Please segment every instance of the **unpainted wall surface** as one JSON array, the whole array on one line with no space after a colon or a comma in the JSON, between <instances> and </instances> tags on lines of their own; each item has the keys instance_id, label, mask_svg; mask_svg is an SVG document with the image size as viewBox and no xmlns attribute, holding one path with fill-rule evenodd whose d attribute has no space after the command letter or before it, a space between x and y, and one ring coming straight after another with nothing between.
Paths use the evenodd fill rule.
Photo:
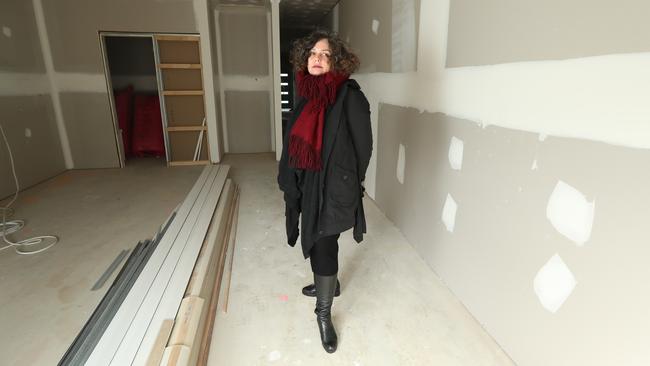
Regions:
<instances>
[{"instance_id":1,"label":"unpainted wall surface","mask_svg":"<svg viewBox=\"0 0 650 366\"><path fill-rule=\"evenodd\" d=\"M4 129L12 151L17 175L21 189L26 188L63 172L65 168L59 139L55 121L54 120L50 95L40 95L36 96L0 96L0 122ZM0 138L0 199L12 195L15 191L15 185L11 169L8 151L3 139Z\"/></svg>"},{"instance_id":2,"label":"unpainted wall surface","mask_svg":"<svg viewBox=\"0 0 650 366\"><path fill-rule=\"evenodd\" d=\"M420 0L342 0L339 4L339 33L342 39L348 42L361 59L361 65L360 72L403 72L416 70L417 44Z\"/></svg>"},{"instance_id":3,"label":"unpainted wall surface","mask_svg":"<svg viewBox=\"0 0 650 366\"><path fill-rule=\"evenodd\" d=\"M382 104L379 108L376 201L430 265L513 359L520 365L642 365L650 363L650 353L644 345L650 342L650 318L646 315L650 304L650 292L646 291L650 268L644 259L650 257L650 249L645 243L650 234L647 222L647 209L650 205L650 175L642 168L650 164L650 151L616 146L576 139L549 137L541 140L537 134L496 127L482 128L479 124L438 113L420 113L415 109ZM595 211L588 241L579 246L551 224L547 211L559 180L578 190L587 202L595 202ZM555 313L548 311L539 300L536 279L542 268L557 253L578 283ZM462 142L459 169L454 169L449 159L457 162L458 150L449 152L453 137ZM568 208L578 204L566 196L558 200ZM398 181L398 165L404 165L403 184ZM445 214L450 195L456 208ZM404 150L403 162L398 164L400 143ZM551 285L561 288L564 284L562 277ZM564 224L572 224L575 216L564 217Z\"/></svg>"},{"instance_id":4,"label":"unpainted wall surface","mask_svg":"<svg viewBox=\"0 0 650 366\"><path fill-rule=\"evenodd\" d=\"M88 1L80 0L42 0L48 32L50 39L55 69L59 71L72 72L103 73L98 35L98 31L149 32L167 32L190 33L196 32L196 28L191 0L171 1L158 1L152 0L136 1L122 0L112 1L92 0Z\"/></svg>"},{"instance_id":5,"label":"unpainted wall surface","mask_svg":"<svg viewBox=\"0 0 650 366\"><path fill-rule=\"evenodd\" d=\"M92 0L42 0L45 23L50 43L56 79L60 85L63 116L69 138L75 168L98 168L119 166L117 146L114 142L115 135L106 88L99 36L99 31L162 33L196 33L196 28L193 4L193 0L165 1L150 0L136 1L120 0L114 1Z\"/></svg>"},{"instance_id":6,"label":"unpainted wall surface","mask_svg":"<svg viewBox=\"0 0 650 366\"><path fill-rule=\"evenodd\" d=\"M269 112L270 108L269 93L265 91L226 91L225 95L228 126L228 136L230 147L230 153L246 153L271 152L271 144L270 117Z\"/></svg>"},{"instance_id":7,"label":"unpainted wall surface","mask_svg":"<svg viewBox=\"0 0 650 366\"><path fill-rule=\"evenodd\" d=\"M269 75L269 69L267 24L266 13L263 8L259 11L255 10L223 11L219 12L219 22L221 38L221 52L223 73L227 75Z\"/></svg>"},{"instance_id":8,"label":"unpainted wall surface","mask_svg":"<svg viewBox=\"0 0 650 366\"><path fill-rule=\"evenodd\" d=\"M647 15L650 11L650 3L643 0L576 0L572 1L552 0L546 1L524 0L454 0L450 1L449 34L447 52L447 67L453 67L483 65L524 61L562 59L609 54L643 52L650 50L650 43L645 35L650 31Z\"/></svg>"},{"instance_id":9,"label":"unpainted wall surface","mask_svg":"<svg viewBox=\"0 0 650 366\"><path fill-rule=\"evenodd\" d=\"M16 0L4 0L0 2L0 71L23 72L41 73L45 71L33 8L32 1Z\"/></svg>"},{"instance_id":10,"label":"unpainted wall surface","mask_svg":"<svg viewBox=\"0 0 650 366\"><path fill-rule=\"evenodd\" d=\"M53 110L38 33L32 1L6 0L0 2L0 124L4 129L13 154L17 175L21 190L52 177L64 171L65 167ZM0 199L12 195L16 190L6 144L0 138Z\"/></svg>"},{"instance_id":11,"label":"unpainted wall surface","mask_svg":"<svg viewBox=\"0 0 650 366\"><path fill-rule=\"evenodd\" d=\"M119 167L120 165L116 152L116 143L113 123L107 102L107 95L103 93L93 93L67 92L60 95L61 103L71 150L75 160L75 168L78 169Z\"/></svg>"},{"instance_id":12,"label":"unpainted wall surface","mask_svg":"<svg viewBox=\"0 0 650 366\"><path fill-rule=\"evenodd\" d=\"M266 7L229 7L217 7L215 19L218 27L220 46L219 55L222 64L220 86L224 93L222 103L225 113L224 128L228 131L224 135L227 140L227 153L248 153L272 151L271 137L273 132L271 128L271 96L272 80L270 76L268 15Z\"/></svg>"}]
</instances>

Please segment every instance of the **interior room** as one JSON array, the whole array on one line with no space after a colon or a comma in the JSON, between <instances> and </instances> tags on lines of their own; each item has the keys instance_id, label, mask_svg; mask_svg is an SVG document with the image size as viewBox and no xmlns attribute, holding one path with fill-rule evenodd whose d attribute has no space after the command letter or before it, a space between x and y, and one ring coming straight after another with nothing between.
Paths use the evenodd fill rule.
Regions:
<instances>
[{"instance_id":1,"label":"interior room","mask_svg":"<svg viewBox=\"0 0 650 366\"><path fill-rule=\"evenodd\" d=\"M643 168L650 161L649 88L648 4L640 1L424 0L5 0L0 3L0 320L0 365L304 365L597 366L650 364L650 297L645 280L649 276L646 215L650 177ZM309 108L301 79L314 62L343 67L333 42L297 49L297 41L317 30L332 32L361 63L336 89L331 103ZM352 209L354 227L337 230L337 269L333 276L317 274L314 256L305 259L304 243L316 245L317 231L310 232L308 196L317 190L317 227L327 220L343 220L348 211L327 211L333 202ZM315 152L325 165L310 176L291 147L301 122L324 115ZM299 221L281 171L287 163L300 185ZM352 178L357 178L355 202L346 204L329 193ZM366 171L358 167L362 147L372 150ZM296 49L305 54L306 65L296 68L290 61ZM360 147L357 132L366 125L370 145ZM351 145L340 154L326 143ZM343 181L331 181L329 166ZM322 278L330 279L326 297Z\"/></svg>"}]
</instances>

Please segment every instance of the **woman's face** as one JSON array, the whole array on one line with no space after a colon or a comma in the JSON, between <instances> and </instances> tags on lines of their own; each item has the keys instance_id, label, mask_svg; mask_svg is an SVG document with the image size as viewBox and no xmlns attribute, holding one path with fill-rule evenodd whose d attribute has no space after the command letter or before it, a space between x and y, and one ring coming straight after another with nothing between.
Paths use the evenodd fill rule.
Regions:
<instances>
[{"instance_id":1,"label":"woman's face","mask_svg":"<svg viewBox=\"0 0 650 366\"><path fill-rule=\"evenodd\" d=\"M330 71L331 64L330 63L331 55L331 51L329 47L329 43L327 39L321 39L316 43L310 51L310 55L308 59L308 70L309 74L316 76L325 74Z\"/></svg>"}]
</instances>

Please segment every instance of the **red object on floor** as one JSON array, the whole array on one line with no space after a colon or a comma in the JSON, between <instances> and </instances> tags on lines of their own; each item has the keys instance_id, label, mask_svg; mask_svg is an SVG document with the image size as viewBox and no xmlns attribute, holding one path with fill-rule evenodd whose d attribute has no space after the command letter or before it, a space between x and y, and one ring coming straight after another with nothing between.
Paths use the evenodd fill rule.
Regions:
<instances>
[{"instance_id":1,"label":"red object on floor","mask_svg":"<svg viewBox=\"0 0 650 366\"><path fill-rule=\"evenodd\" d=\"M136 95L134 101L134 117L131 149L134 155L139 157L148 156L152 156L161 157L165 156L165 150L160 107L158 95Z\"/></svg>"},{"instance_id":2,"label":"red object on floor","mask_svg":"<svg viewBox=\"0 0 650 366\"><path fill-rule=\"evenodd\" d=\"M133 113L133 86L129 85L126 89L114 92L115 107L118 120L118 125L120 129L123 143L123 148L125 156L128 157L132 156L131 143L132 129L133 121L132 123Z\"/></svg>"}]
</instances>

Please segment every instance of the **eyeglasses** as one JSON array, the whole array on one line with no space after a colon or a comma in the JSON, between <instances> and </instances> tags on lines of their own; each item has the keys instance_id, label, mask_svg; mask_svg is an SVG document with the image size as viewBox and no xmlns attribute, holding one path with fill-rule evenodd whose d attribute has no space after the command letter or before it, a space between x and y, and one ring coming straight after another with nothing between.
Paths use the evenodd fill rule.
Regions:
<instances>
[{"instance_id":1,"label":"eyeglasses","mask_svg":"<svg viewBox=\"0 0 650 366\"><path fill-rule=\"evenodd\" d=\"M312 58L316 58L328 60L331 58L331 53L329 50L325 50L321 51L316 49L311 49L310 52L309 57Z\"/></svg>"}]
</instances>

